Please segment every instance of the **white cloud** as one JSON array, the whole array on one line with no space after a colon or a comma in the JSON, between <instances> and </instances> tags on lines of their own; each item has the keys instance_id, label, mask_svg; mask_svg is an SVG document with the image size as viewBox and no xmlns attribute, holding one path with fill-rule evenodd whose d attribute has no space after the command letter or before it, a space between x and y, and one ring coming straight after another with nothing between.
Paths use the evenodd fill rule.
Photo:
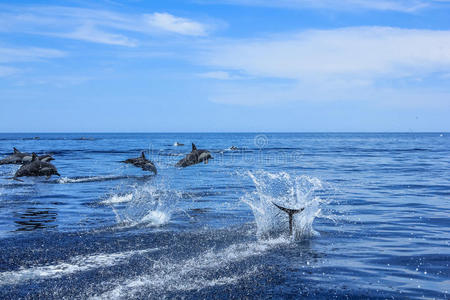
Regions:
<instances>
[{"instance_id":1,"label":"white cloud","mask_svg":"<svg viewBox=\"0 0 450 300\"><path fill-rule=\"evenodd\" d=\"M333 0L256 0L229 0L203 1L199 2L208 3L222 3L240 5L273 7L296 8L302 9L303 8L313 8L337 10L352 10L356 9L389 11L412 12L428 6L432 5L434 1L416 0L343 0L339 1Z\"/></svg>"},{"instance_id":2,"label":"white cloud","mask_svg":"<svg viewBox=\"0 0 450 300\"><path fill-rule=\"evenodd\" d=\"M295 79L306 79L312 76L348 75L349 74L371 78L383 76L402 77L410 76L415 74L449 70L450 64L450 31L415 30L381 27L355 27L350 28L327 30L312 30L281 37L270 37L263 39L233 41L211 48L204 61L208 65L237 70L242 70L252 75L259 76Z\"/></svg>"},{"instance_id":3,"label":"white cloud","mask_svg":"<svg viewBox=\"0 0 450 300\"><path fill-rule=\"evenodd\" d=\"M28 48L14 48L0 47L0 62L3 63L22 62L43 60L44 59L65 57L66 53L62 51L53 49L32 47Z\"/></svg>"},{"instance_id":4,"label":"white cloud","mask_svg":"<svg viewBox=\"0 0 450 300\"><path fill-rule=\"evenodd\" d=\"M168 13L138 14L127 14L101 10L71 7L17 7L3 6L0 15L0 31L7 32L17 32L53 36L104 44L126 46L132 47L137 45L138 36L143 39L147 36L160 36L166 34L175 34L183 36L204 36L212 29L212 25L205 24L186 18L177 17Z\"/></svg>"},{"instance_id":5,"label":"white cloud","mask_svg":"<svg viewBox=\"0 0 450 300\"><path fill-rule=\"evenodd\" d=\"M200 23L184 18L177 17L167 13L156 13L145 16L147 22L151 27L158 28L164 31L176 33L184 35L199 36L206 35L206 29L204 25Z\"/></svg>"},{"instance_id":6,"label":"white cloud","mask_svg":"<svg viewBox=\"0 0 450 300\"><path fill-rule=\"evenodd\" d=\"M228 72L222 71L213 71L211 72L207 72L198 74L199 77L212 79L225 80L234 80L243 79L243 76L233 75Z\"/></svg>"},{"instance_id":7,"label":"white cloud","mask_svg":"<svg viewBox=\"0 0 450 300\"><path fill-rule=\"evenodd\" d=\"M388 95L394 97L397 90L401 99L412 94L407 91L412 90L421 95L434 93L433 84L427 84L435 74L450 73L450 31L415 30L383 27L355 27L330 30L312 30L277 37L271 36L262 39L228 41L212 46L202 60L205 65L244 74L267 82L250 84L235 84L221 87L210 99L219 102L254 104L277 101L312 100L379 99ZM441 86L438 95L450 94L449 89ZM274 84L273 78L284 80L284 84ZM416 81L421 78L425 79L423 84Z\"/></svg>"},{"instance_id":8,"label":"white cloud","mask_svg":"<svg viewBox=\"0 0 450 300\"><path fill-rule=\"evenodd\" d=\"M137 42L133 39L131 39L121 34L117 34L109 33L102 31L89 24L86 24L76 29L74 32L64 33L60 33L50 34L50 35L79 40L90 42L106 44L111 45L115 45L133 47L137 45Z\"/></svg>"}]
</instances>

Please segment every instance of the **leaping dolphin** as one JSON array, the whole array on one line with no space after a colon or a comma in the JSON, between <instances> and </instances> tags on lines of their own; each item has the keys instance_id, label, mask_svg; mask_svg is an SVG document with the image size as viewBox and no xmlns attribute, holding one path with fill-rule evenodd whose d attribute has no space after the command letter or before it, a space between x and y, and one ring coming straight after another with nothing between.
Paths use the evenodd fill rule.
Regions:
<instances>
[{"instance_id":1,"label":"leaping dolphin","mask_svg":"<svg viewBox=\"0 0 450 300\"><path fill-rule=\"evenodd\" d=\"M277 203L272 202L276 207L283 211L287 213L289 217L289 234L292 235L293 221L293 216L294 214L302 212L305 208L304 207L300 209L289 209L276 204Z\"/></svg>"},{"instance_id":2,"label":"leaping dolphin","mask_svg":"<svg viewBox=\"0 0 450 300\"><path fill-rule=\"evenodd\" d=\"M50 163L45 161L41 161L35 153L32 153L32 157L31 162L26 163L20 167L14 175L13 179L21 181L17 178L26 176L28 177L35 176L46 176L48 180L52 175L60 176L55 166Z\"/></svg>"},{"instance_id":3,"label":"leaping dolphin","mask_svg":"<svg viewBox=\"0 0 450 300\"><path fill-rule=\"evenodd\" d=\"M32 161L32 154L27 153L25 152L21 152L16 148L14 146L13 150L14 150L13 154L1 160L0 161L0 165L7 164L22 164L27 163ZM55 159L50 155L46 154L47 155L42 155L38 157L39 160L44 162L48 162Z\"/></svg>"},{"instance_id":4,"label":"leaping dolphin","mask_svg":"<svg viewBox=\"0 0 450 300\"><path fill-rule=\"evenodd\" d=\"M181 167L185 167L203 162L207 164L209 159L213 159L212 155L211 154L208 150L202 150L204 149L197 150L197 149L194 143L192 143L192 149L191 153L187 154L184 158L177 162L176 166Z\"/></svg>"},{"instance_id":5,"label":"leaping dolphin","mask_svg":"<svg viewBox=\"0 0 450 300\"><path fill-rule=\"evenodd\" d=\"M157 174L157 170L153 162L147 159L145 156L144 152L142 152L140 157L128 159L121 162L126 163L133 164L134 166L142 168L142 170L146 171L150 171L154 172L155 176Z\"/></svg>"}]
</instances>

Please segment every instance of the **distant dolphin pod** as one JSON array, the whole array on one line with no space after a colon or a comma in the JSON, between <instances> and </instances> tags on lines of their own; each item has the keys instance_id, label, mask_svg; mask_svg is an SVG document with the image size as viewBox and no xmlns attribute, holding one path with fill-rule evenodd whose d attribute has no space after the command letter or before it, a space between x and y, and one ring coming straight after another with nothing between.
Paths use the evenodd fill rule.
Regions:
<instances>
[{"instance_id":1,"label":"distant dolphin pod","mask_svg":"<svg viewBox=\"0 0 450 300\"><path fill-rule=\"evenodd\" d=\"M276 207L283 211L287 213L289 217L289 235L292 235L293 230L293 218L294 214L302 212L305 208L297 209L289 209L276 204L277 203L272 202Z\"/></svg>"}]
</instances>

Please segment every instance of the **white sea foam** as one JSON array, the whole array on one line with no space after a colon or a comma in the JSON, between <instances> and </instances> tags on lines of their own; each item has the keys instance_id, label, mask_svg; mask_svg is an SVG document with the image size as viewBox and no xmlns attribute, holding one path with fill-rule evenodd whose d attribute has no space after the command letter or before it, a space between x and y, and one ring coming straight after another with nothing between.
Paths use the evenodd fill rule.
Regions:
<instances>
[{"instance_id":1,"label":"white sea foam","mask_svg":"<svg viewBox=\"0 0 450 300\"><path fill-rule=\"evenodd\" d=\"M155 226L160 226L168 223L170 219L170 215L168 213L161 211L151 211L149 212L140 220L144 223L151 224Z\"/></svg>"},{"instance_id":2,"label":"white sea foam","mask_svg":"<svg viewBox=\"0 0 450 300\"><path fill-rule=\"evenodd\" d=\"M111 253L105 253L83 256L76 256L65 262L49 265L35 266L27 268L22 268L16 271L0 272L0 285L8 285L17 284L29 280L37 280L53 278L58 278L75 273L80 272L88 271L100 268L109 267L120 264L126 263L128 259L135 255L139 255L160 250L157 248L150 249L126 251L127 252Z\"/></svg>"},{"instance_id":3,"label":"white sea foam","mask_svg":"<svg viewBox=\"0 0 450 300\"><path fill-rule=\"evenodd\" d=\"M239 281L257 274L258 268L254 267L244 271L238 275L217 277L216 270L226 268L229 264L242 261L254 256L258 256L273 248L283 244L289 243L289 239L281 238L241 244L233 244L222 250L209 250L196 257L176 262L169 261L165 259L161 259L155 262L147 274L128 279L111 282L106 284L114 287L106 293L92 297L103 299L131 298L144 289L150 292L161 293L173 291L181 291L200 290L208 287L235 284Z\"/></svg>"},{"instance_id":4,"label":"white sea foam","mask_svg":"<svg viewBox=\"0 0 450 300\"><path fill-rule=\"evenodd\" d=\"M295 238L304 238L319 234L312 227L314 219L321 214L320 206L329 202L322 199L315 194L323 188L323 184L318 178L305 176L293 176L286 172L274 173L263 171L256 172L248 172L247 174L252 180L256 188L255 192L244 195L241 200L250 206L255 217L257 228L258 236L263 236L284 233L288 233L288 215L277 208L273 203L292 209L298 209L305 208L302 212L294 215L293 231Z\"/></svg>"},{"instance_id":5,"label":"white sea foam","mask_svg":"<svg viewBox=\"0 0 450 300\"><path fill-rule=\"evenodd\" d=\"M88 177L74 178L62 177L58 179L58 183L62 184L73 183L77 183L94 182L110 180L114 180L128 178L125 176L121 176L112 175L108 176L96 176Z\"/></svg>"}]
</instances>

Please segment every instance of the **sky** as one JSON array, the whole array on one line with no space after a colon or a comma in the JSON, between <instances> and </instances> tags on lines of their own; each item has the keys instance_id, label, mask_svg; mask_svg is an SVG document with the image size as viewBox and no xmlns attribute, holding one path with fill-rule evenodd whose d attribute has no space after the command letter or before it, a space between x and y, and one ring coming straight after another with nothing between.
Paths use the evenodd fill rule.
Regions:
<instances>
[{"instance_id":1,"label":"sky","mask_svg":"<svg viewBox=\"0 0 450 300\"><path fill-rule=\"evenodd\" d=\"M450 0L257 0L73 1L15 1L0 1L0 132L395 132L450 131Z\"/></svg>"}]
</instances>

